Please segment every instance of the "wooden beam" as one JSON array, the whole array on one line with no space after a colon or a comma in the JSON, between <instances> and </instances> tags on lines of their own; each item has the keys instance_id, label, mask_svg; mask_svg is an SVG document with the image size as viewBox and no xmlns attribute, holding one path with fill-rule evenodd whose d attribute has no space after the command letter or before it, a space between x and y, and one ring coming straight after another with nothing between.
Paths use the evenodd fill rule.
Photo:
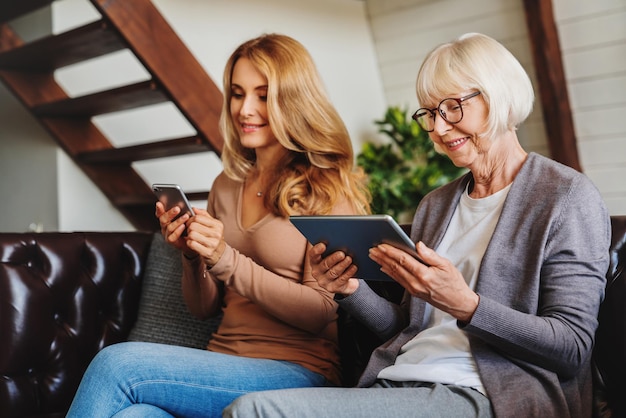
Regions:
<instances>
[{"instance_id":1,"label":"wooden beam","mask_svg":"<svg viewBox=\"0 0 626 418\"><path fill-rule=\"evenodd\" d=\"M223 147L223 139L219 130L219 120L221 112L223 97L218 87L150 0L89 0L99 12L118 30L128 47L170 97L172 101L216 154L220 157Z\"/></svg>"},{"instance_id":2,"label":"wooden beam","mask_svg":"<svg viewBox=\"0 0 626 418\"><path fill-rule=\"evenodd\" d=\"M567 86L563 66L559 38L553 13L552 0L523 0L526 18L533 54L535 69L539 86L539 94L543 110L544 122L546 128L549 148L552 158L577 170L582 171L578 156L577 143L569 101Z\"/></svg>"}]
</instances>

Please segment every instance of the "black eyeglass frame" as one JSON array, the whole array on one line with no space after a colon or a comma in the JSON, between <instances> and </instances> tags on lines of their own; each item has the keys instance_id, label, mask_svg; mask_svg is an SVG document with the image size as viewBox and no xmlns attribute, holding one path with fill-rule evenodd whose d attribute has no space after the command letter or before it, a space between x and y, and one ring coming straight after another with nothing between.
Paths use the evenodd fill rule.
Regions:
<instances>
[{"instance_id":1,"label":"black eyeglass frame","mask_svg":"<svg viewBox=\"0 0 626 418\"><path fill-rule=\"evenodd\" d=\"M417 122L421 128L428 132L434 132L434 121L437 113L448 123L452 124L456 124L462 121L464 115L463 112L462 102L477 96L481 94L481 91L476 91L460 98L446 98L440 101L437 107L432 109L426 108L420 108L411 116L413 120ZM458 121L453 122L448 120L444 113L440 107L446 100L451 100L456 101L459 105L461 116ZM433 128L430 130L420 124L418 120L419 118L418 114L424 111L429 112L433 117Z\"/></svg>"}]
</instances>

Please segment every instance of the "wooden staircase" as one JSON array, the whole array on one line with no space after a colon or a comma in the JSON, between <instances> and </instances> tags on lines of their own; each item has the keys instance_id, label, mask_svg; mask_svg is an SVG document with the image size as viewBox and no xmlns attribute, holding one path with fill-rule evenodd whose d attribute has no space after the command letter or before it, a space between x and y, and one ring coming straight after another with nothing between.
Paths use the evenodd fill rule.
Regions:
<instances>
[{"instance_id":1,"label":"wooden staircase","mask_svg":"<svg viewBox=\"0 0 626 418\"><path fill-rule=\"evenodd\" d=\"M10 25L10 21L51 4L55 0L20 0L0 2L0 79L31 112L62 148L125 217L139 230L158 230L158 224L154 216L154 196L150 187L131 165L137 161L210 151L221 155L223 140L217 127L222 104L222 93L155 7L150 0L89 0L101 15L101 19L69 31L25 43ZM144 144L117 148L91 120L95 116L152 105L171 101L197 133L193 136L178 138L160 139ZM131 51L150 76L149 80L73 98L55 81L54 70L125 49ZM205 200L209 190L188 195L191 200Z\"/></svg>"}]
</instances>

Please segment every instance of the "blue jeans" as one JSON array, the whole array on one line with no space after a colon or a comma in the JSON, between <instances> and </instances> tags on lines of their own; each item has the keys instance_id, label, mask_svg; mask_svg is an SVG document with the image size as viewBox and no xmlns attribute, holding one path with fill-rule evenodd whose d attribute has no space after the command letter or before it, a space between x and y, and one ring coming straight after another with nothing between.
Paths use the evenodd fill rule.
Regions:
<instances>
[{"instance_id":1,"label":"blue jeans","mask_svg":"<svg viewBox=\"0 0 626 418\"><path fill-rule=\"evenodd\" d=\"M137 342L126 342L108 346L99 352L89 366L81 382L67 416L83 418L112 417L120 418L137 417L220 417L224 408L239 396L251 392L275 389L320 386L326 385L326 380L323 376L291 362L233 356L203 350L160 344Z\"/></svg>"}]
</instances>

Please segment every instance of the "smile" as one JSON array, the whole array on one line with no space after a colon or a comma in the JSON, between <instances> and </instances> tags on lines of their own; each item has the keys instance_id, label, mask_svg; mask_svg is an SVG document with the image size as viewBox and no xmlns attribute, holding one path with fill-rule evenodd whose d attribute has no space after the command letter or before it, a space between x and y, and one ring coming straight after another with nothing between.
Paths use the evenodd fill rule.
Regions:
<instances>
[{"instance_id":1,"label":"smile","mask_svg":"<svg viewBox=\"0 0 626 418\"><path fill-rule=\"evenodd\" d=\"M446 143L446 145L449 149L453 149L458 147L469 140L468 136L463 138L461 138L448 143Z\"/></svg>"},{"instance_id":2,"label":"smile","mask_svg":"<svg viewBox=\"0 0 626 418\"><path fill-rule=\"evenodd\" d=\"M260 125L252 124L241 124L241 127L244 132L251 132L262 128L268 125L266 124L258 124Z\"/></svg>"}]
</instances>

